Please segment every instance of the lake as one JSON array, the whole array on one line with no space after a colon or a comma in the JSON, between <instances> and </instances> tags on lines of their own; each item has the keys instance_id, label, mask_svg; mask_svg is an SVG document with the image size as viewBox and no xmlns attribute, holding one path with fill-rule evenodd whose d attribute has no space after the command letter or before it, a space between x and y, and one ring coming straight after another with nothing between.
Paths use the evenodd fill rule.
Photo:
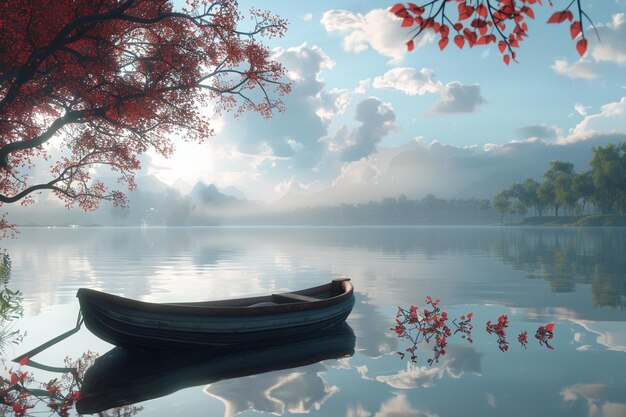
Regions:
<instances>
[{"instance_id":1,"label":"lake","mask_svg":"<svg viewBox=\"0 0 626 417\"><path fill-rule=\"evenodd\" d=\"M146 301L163 302L208 300L269 293L318 285L340 277L351 277L356 291L356 305L342 334L325 335L327 342L294 343L272 356L249 354L237 356L239 371L218 382L211 369L230 366L228 357L194 354L168 360L169 371L161 375L164 385L176 382L177 386L162 389L176 392L139 403L143 408L137 415L156 416L221 416L296 415L361 417L532 416L626 416L626 229L481 227L211 228L23 228L18 239L2 241L14 265L8 286L23 293L24 316L13 327L28 332L21 344L5 353L8 357L28 350L73 327L79 310L75 294L78 288L87 287ZM392 331L398 306L425 308L425 296L437 297L451 318L473 312L473 344L454 335L439 362L428 366L432 345L418 344L416 364L398 354L411 345ZM88 350L102 355L112 347L83 330L37 356L37 362L59 366L66 356L76 358ZM505 313L510 321L507 352L499 350L497 336L484 331L487 320L494 322ZM278 361L284 356L299 356L296 367L246 375L264 367L266 358ZM533 336L538 327L554 321L553 351L539 344ZM526 350L517 341L517 334L526 329L530 338ZM119 388L131 397L135 386L125 387L121 368ZM38 380L56 378L54 373L33 371ZM327 354L331 343L337 343L336 355ZM158 360L143 367L149 370L160 367Z\"/></svg>"}]
</instances>

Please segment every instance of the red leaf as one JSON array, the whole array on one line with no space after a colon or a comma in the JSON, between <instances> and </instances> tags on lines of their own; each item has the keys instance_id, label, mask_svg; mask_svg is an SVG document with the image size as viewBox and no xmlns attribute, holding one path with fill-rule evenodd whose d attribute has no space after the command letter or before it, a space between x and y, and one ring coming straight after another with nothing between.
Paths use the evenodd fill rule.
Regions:
<instances>
[{"instance_id":1,"label":"red leaf","mask_svg":"<svg viewBox=\"0 0 626 417\"><path fill-rule=\"evenodd\" d=\"M407 50L410 52L414 50L415 45L413 40L411 40L406 43L407 47Z\"/></svg>"},{"instance_id":2,"label":"red leaf","mask_svg":"<svg viewBox=\"0 0 626 417\"><path fill-rule=\"evenodd\" d=\"M548 19L547 23L552 23L556 24L561 23L567 19L568 19L569 15L571 15L571 12L567 11L560 11L553 14L552 14L550 18ZM573 14L572 17L573 19Z\"/></svg>"},{"instance_id":3,"label":"red leaf","mask_svg":"<svg viewBox=\"0 0 626 417\"><path fill-rule=\"evenodd\" d=\"M550 332L553 332L554 328L554 323L550 323L545 326L545 329Z\"/></svg>"},{"instance_id":4,"label":"red leaf","mask_svg":"<svg viewBox=\"0 0 626 417\"><path fill-rule=\"evenodd\" d=\"M467 28L465 28L463 32L464 32L464 36L467 40L470 47L473 47L477 40L477 36L476 33Z\"/></svg>"},{"instance_id":5,"label":"red leaf","mask_svg":"<svg viewBox=\"0 0 626 417\"><path fill-rule=\"evenodd\" d=\"M410 11L416 15L420 15L424 13L425 9L426 8L422 7L416 5L412 3L409 3L409 7Z\"/></svg>"},{"instance_id":6,"label":"red leaf","mask_svg":"<svg viewBox=\"0 0 626 417\"><path fill-rule=\"evenodd\" d=\"M455 44L461 49L463 48L465 40L463 36L461 35L456 35L454 39Z\"/></svg>"},{"instance_id":7,"label":"red leaf","mask_svg":"<svg viewBox=\"0 0 626 417\"><path fill-rule=\"evenodd\" d=\"M572 40L573 39L577 37L582 31L581 21L575 21L571 24L570 28L570 32Z\"/></svg>"},{"instance_id":8,"label":"red leaf","mask_svg":"<svg viewBox=\"0 0 626 417\"><path fill-rule=\"evenodd\" d=\"M473 317L473 313L471 312L467 314L468 319Z\"/></svg>"},{"instance_id":9,"label":"red leaf","mask_svg":"<svg viewBox=\"0 0 626 417\"><path fill-rule=\"evenodd\" d=\"M406 17L408 18L404 18L402 23L401 26L402 27L409 27L413 25L414 21L414 19L410 17Z\"/></svg>"},{"instance_id":10,"label":"red leaf","mask_svg":"<svg viewBox=\"0 0 626 417\"><path fill-rule=\"evenodd\" d=\"M442 37L447 37L449 33L449 27L445 24L441 26L440 31Z\"/></svg>"},{"instance_id":11,"label":"red leaf","mask_svg":"<svg viewBox=\"0 0 626 417\"><path fill-rule=\"evenodd\" d=\"M406 10L403 4L399 3L396 3L390 10L390 12L397 15L401 12L405 10Z\"/></svg>"},{"instance_id":12,"label":"red leaf","mask_svg":"<svg viewBox=\"0 0 626 417\"><path fill-rule=\"evenodd\" d=\"M15 374L13 373L9 374L11 375L10 378L11 384L15 384L19 381L19 377Z\"/></svg>"},{"instance_id":13,"label":"red leaf","mask_svg":"<svg viewBox=\"0 0 626 417\"><path fill-rule=\"evenodd\" d=\"M581 57L584 56L587 50L587 40L583 38L578 41L576 47L578 52Z\"/></svg>"},{"instance_id":14,"label":"red leaf","mask_svg":"<svg viewBox=\"0 0 626 417\"><path fill-rule=\"evenodd\" d=\"M485 18L486 16L487 18L488 12L487 7L483 4L480 4L476 9L477 14Z\"/></svg>"},{"instance_id":15,"label":"red leaf","mask_svg":"<svg viewBox=\"0 0 626 417\"><path fill-rule=\"evenodd\" d=\"M438 45L440 49L440 50L444 50L447 45L448 45L449 39L448 37L443 37L439 40Z\"/></svg>"},{"instance_id":16,"label":"red leaf","mask_svg":"<svg viewBox=\"0 0 626 417\"><path fill-rule=\"evenodd\" d=\"M476 28L485 27L487 26L487 24L485 20L481 19L475 19L471 22L471 26Z\"/></svg>"},{"instance_id":17,"label":"red leaf","mask_svg":"<svg viewBox=\"0 0 626 417\"><path fill-rule=\"evenodd\" d=\"M462 24L458 22L453 25L453 26L456 31L460 31L463 27L463 24Z\"/></svg>"},{"instance_id":18,"label":"red leaf","mask_svg":"<svg viewBox=\"0 0 626 417\"><path fill-rule=\"evenodd\" d=\"M29 358L26 356L20 360L19 363L21 366L25 366Z\"/></svg>"},{"instance_id":19,"label":"red leaf","mask_svg":"<svg viewBox=\"0 0 626 417\"><path fill-rule=\"evenodd\" d=\"M525 6L521 8L521 11L525 13L526 15L532 19L536 18L535 17L534 12L530 7Z\"/></svg>"},{"instance_id":20,"label":"red leaf","mask_svg":"<svg viewBox=\"0 0 626 417\"><path fill-rule=\"evenodd\" d=\"M507 45L505 41L501 40L498 44L498 47L501 53L504 53L507 47Z\"/></svg>"}]
</instances>

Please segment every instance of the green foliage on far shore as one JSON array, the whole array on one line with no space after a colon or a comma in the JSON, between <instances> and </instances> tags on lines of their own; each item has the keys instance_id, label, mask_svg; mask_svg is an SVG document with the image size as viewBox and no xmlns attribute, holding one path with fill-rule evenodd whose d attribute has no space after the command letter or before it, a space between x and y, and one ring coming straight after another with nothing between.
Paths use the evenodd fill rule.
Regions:
<instances>
[{"instance_id":1,"label":"green foliage on far shore","mask_svg":"<svg viewBox=\"0 0 626 417\"><path fill-rule=\"evenodd\" d=\"M587 215L582 217L570 216L561 216L557 217L553 216L538 216L526 217L520 222L515 224L526 226L575 226L618 227L626 227L626 216L622 215Z\"/></svg>"},{"instance_id":2,"label":"green foliage on far shore","mask_svg":"<svg viewBox=\"0 0 626 417\"><path fill-rule=\"evenodd\" d=\"M532 217L522 219L522 224L552 225L574 224L585 226L616 226L623 225L626 214L626 140L617 145L611 143L605 147L597 146L592 149L591 170L576 173L573 164L565 161L553 160L545 172L541 183L532 178L527 178L521 183L516 183L498 193L493 199L493 206L500 214L502 224L507 214L525 217L532 209Z\"/></svg>"}]
</instances>

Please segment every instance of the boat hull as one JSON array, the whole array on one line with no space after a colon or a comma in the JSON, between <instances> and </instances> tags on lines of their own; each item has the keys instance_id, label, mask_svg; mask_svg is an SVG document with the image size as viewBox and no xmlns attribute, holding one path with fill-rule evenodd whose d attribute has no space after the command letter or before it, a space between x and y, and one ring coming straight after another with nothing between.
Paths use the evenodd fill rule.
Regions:
<instances>
[{"instance_id":1,"label":"boat hull","mask_svg":"<svg viewBox=\"0 0 626 417\"><path fill-rule=\"evenodd\" d=\"M163 304L147 303L80 288L78 294L85 325L92 333L111 344L128 348L153 349L163 348L170 349L208 346L235 345L304 336L344 321L350 313L354 304L353 288L349 281L345 280L289 294L293 296L316 301L300 301L277 304L270 300L285 299L280 295L201 303L175 304Z\"/></svg>"}]
</instances>

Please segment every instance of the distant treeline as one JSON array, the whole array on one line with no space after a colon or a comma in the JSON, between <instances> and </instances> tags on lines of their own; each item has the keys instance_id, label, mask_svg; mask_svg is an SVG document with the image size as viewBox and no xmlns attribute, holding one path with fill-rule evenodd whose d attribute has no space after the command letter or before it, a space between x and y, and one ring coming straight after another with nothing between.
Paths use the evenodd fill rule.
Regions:
<instances>
[{"instance_id":1,"label":"distant treeline","mask_svg":"<svg viewBox=\"0 0 626 417\"><path fill-rule=\"evenodd\" d=\"M484 224L497 222L499 218L498 212L492 208L489 199L442 199L430 194L419 200L412 200L403 195L398 198L386 198L381 201L374 201L358 204L344 204L339 206L302 208L276 213L267 213L262 220L265 224L282 224L291 225L300 224L323 225L408 225L431 224ZM260 220L257 216L256 221Z\"/></svg>"},{"instance_id":2,"label":"distant treeline","mask_svg":"<svg viewBox=\"0 0 626 417\"><path fill-rule=\"evenodd\" d=\"M579 217L588 214L626 214L626 140L618 145L610 144L605 147L597 146L593 148L589 170L576 173L571 162L555 160L551 162L541 182L529 177L521 183L516 183L496 194L491 203L499 214L501 223L507 213L524 217L529 215L538 216L550 215L558 217L560 214Z\"/></svg>"}]
</instances>

